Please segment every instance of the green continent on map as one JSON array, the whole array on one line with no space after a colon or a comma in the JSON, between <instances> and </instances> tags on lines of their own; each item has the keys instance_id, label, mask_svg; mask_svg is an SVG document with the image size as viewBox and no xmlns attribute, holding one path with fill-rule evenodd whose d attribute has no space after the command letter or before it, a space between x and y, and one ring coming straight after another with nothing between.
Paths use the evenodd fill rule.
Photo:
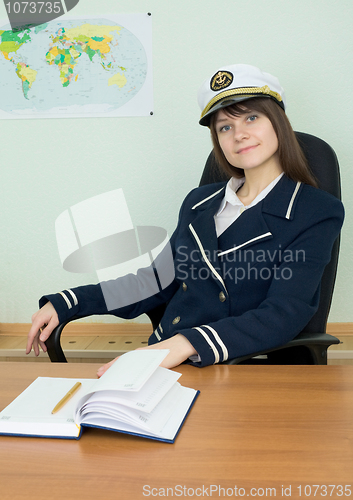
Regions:
<instances>
[{"instance_id":1,"label":"green continent on map","mask_svg":"<svg viewBox=\"0 0 353 500\"><path fill-rule=\"evenodd\" d=\"M24 43L31 41L30 32L29 30L25 30L24 32L20 33L14 33L10 30L0 30L1 43L0 44L0 51L7 60L11 60L10 53L16 53Z\"/></svg>"},{"instance_id":2,"label":"green continent on map","mask_svg":"<svg viewBox=\"0 0 353 500\"><path fill-rule=\"evenodd\" d=\"M22 86L24 95L27 100L28 98L28 92L36 78L38 72L34 70L29 67L29 66L22 62L19 62L17 65L16 72L18 76L22 81Z\"/></svg>"},{"instance_id":3,"label":"green continent on map","mask_svg":"<svg viewBox=\"0 0 353 500\"><path fill-rule=\"evenodd\" d=\"M21 79L23 92L26 99L28 99L28 92L36 78L37 72L28 65L21 61L17 53L20 48L26 43L31 41L30 32L28 29L21 33L14 33L8 30L0 30L1 43L0 44L0 51L6 59L15 65L17 76Z\"/></svg>"},{"instance_id":4,"label":"green continent on map","mask_svg":"<svg viewBox=\"0 0 353 500\"><path fill-rule=\"evenodd\" d=\"M52 36L51 46L46 55L46 60L49 65L57 65L60 70L60 80L63 86L67 87L73 79L77 82L78 74L74 74L75 67L79 58L83 53L87 54L91 62L94 56L98 56L104 69L111 70L112 66L111 61L107 62L106 57L111 51L110 45L113 40L112 32L120 33L121 29L119 26L101 26L84 24L78 27L70 29L61 28L58 32L56 36ZM111 83L109 80L109 85L115 83L120 87L124 86L127 82L125 77L120 75L120 83L115 82ZM117 75L111 77L116 79ZM126 68L119 68L124 71ZM125 83L122 82L125 78Z\"/></svg>"},{"instance_id":5,"label":"green continent on map","mask_svg":"<svg viewBox=\"0 0 353 500\"><path fill-rule=\"evenodd\" d=\"M68 86L74 76L77 81L77 76L74 75L74 69L81 54L73 47L66 49L58 48L56 45L47 52L46 57L47 63L51 65L56 64L60 70L60 81L64 87Z\"/></svg>"}]
</instances>

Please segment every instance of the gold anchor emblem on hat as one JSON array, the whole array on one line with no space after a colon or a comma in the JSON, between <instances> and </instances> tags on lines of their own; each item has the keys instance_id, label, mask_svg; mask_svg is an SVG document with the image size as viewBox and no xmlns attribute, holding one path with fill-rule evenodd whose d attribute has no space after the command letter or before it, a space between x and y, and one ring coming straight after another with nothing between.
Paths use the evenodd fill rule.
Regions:
<instances>
[{"instance_id":1,"label":"gold anchor emblem on hat","mask_svg":"<svg viewBox=\"0 0 353 500\"><path fill-rule=\"evenodd\" d=\"M225 84L223 83L225 82L227 78L225 74L221 72L219 72L216 77L215 82L219 85Z\"/></svg>"},{"instance_id":2,"label":"gold anchor emblem on hat","mask_svg":"<svg viewBox=\"0 0 353 500\"><path fill-rule=\"evenodd\" d=\"M210 84L211 89L214 91L218 91L226 88L230 86L233 81L233 74L227 71L218 71L212 78Z\"/></svg>"}]
</instances>

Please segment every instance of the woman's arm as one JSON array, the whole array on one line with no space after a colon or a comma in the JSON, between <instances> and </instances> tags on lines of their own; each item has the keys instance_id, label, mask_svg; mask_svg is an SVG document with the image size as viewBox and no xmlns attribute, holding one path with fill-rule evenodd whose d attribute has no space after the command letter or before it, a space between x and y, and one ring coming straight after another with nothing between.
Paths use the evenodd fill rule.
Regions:
<instances>
[{"instance_id":1,"label":"woman's arm","mask_svg":"<svg viewBox=\"0 0 353 500\"><path fill-rule=\"evenodd\" d=\"M169 349L169 353L163 361L160 366L170 369L180 365L191 356L197 354L196 351L192 345L183 335L177 334L169 339L162 341L157 344L151 345L139 349ZM99 369L97 373L98 377L101 377L105 372L118 358L118 357L104 365Z\"/></svg>"},{"instance_id":2,"label":"woman's arm","mask_svg":"<svg viewBox=\"0 0 353 500\"><path fill-rule=\"evenodd\" d=\"M179 212L178 225L171 238L162 251L156 258L152 265L139 270L136 275L130 274L117 279L98 284L86 285L57 293L43 296L39 302L40 309L32 317L32 326L29 332L27 341L26 354L30 353L33 345L34 354L39 355L39 346L46 352L45 342L57 325L75 316L84 317L91 315L98 315L111 314L126 319L132 319L167 302L173 295L178 286L174 279L173 258L175 254L174 244L178 231L187 196ZM126 305L126 290L141 290L148 298ZM171 285L165 287L158 292L153 291L153 287L160 282L161 273L165 277L164 281L170 277ZM108 302L115 305L109 307ZM150 289L150 294L145 292Z\"/></svg>"}]
</instances>

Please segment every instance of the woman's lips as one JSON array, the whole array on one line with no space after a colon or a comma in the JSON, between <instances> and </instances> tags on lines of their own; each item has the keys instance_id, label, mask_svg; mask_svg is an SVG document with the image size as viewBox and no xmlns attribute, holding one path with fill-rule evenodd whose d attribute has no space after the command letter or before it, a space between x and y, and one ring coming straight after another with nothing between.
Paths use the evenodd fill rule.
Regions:
<instances>
[{"instance_id":1,"label":"woman's lips","mask_svg":"<svg viewBox=\"0 0 353 500\"><path fill-rule=\"evenodd\" d=\"M242 154L246 153L251 150L257 147L257 145L253 145L255 146L250 146L243 148L239 149L237 152L237 154Z\"/></svg>"}]
</instances>

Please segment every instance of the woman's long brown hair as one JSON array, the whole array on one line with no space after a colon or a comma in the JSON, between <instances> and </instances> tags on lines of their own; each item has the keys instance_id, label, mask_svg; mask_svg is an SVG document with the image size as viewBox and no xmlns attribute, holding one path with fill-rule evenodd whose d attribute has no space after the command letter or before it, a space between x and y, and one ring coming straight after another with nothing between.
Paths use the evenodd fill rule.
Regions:
<instances>
[{"instance_id":1,"label":"woman's long brown hair","mask_svg":"<svg viewBox=\"0 0 353 500\"><path fill-rule=\"evenodd\" d=\"M317 183L309 167L305 156L297 140L291 125L283 109L270 98L262 97L264 98L257 97L223 108L223 112L232 116L238 116L252 112L259 112L268 117L271 122L278 139L278 155L280 164L284 172L290 179L317 187ZM217 162L227 175L240 178L244 176L244 170L233 166L228 162L220 146L218 139L217 131L215 126L217 113L213 113L210 122L210 127L215 156Z\"/></svg>"}]
</instances>

